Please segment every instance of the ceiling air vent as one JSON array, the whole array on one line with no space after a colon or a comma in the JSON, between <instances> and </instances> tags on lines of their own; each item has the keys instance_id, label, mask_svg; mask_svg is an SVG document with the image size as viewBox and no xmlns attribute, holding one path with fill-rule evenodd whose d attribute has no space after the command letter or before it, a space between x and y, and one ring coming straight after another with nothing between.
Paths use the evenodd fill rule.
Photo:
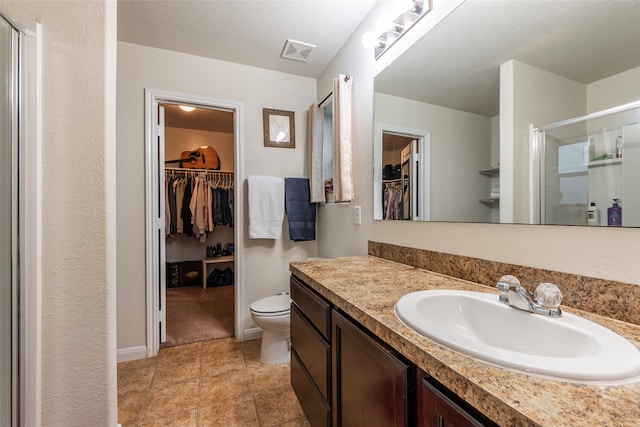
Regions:
<instances>
[{"instance_id":1,"label":"ceiling air vent","mask_svg":"<svg viewBox=\"0 0 640 427\"><path fill-rule=\"evenodd\" d=\"M281 58L293 60L302 62L306 62L310 52L317 46L310 44L288 39L285 44L283 50L281 54Z\"/></svg>"}]
</instances>

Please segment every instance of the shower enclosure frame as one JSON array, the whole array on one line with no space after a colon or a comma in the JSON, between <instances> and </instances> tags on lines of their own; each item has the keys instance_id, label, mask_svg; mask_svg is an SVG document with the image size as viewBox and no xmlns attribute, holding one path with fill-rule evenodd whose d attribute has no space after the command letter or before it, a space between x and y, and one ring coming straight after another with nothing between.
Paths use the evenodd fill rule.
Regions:
<instances>
[{"instance_id":1,"label":"shower enclosure frame","mask_svg":"<svg viewBox=\"0 0 640 427\"><path fill-rule=\"evenodd\" d=\"M636 101L584 115L552 123L537 129L532 123L529 127L530 136L530 224L545 224L545 217L546 207L544 193L546 183L545 178L545 135L547 131L553 130L579 123L634 109L635 108L640 108L640 100Z\"/></svg>"},{"instance_id":2,"label":"shower enclosure frame","mask_svg":"<svg viewBox=\"0 0 640 427\"><path fill-rule=\"evenodd\" d=\"M12 97L12 196L12 266L13 274L12 309L12 364L12 425L31 425L36 426L41 424L41 304L41 238L42 234L41 207L41 149L42 143L41 82L42 32L40 23L15 22L0 11L0 18L12 27L13 46L11 56L14 66Z\"/></svg>"}]
</instances>

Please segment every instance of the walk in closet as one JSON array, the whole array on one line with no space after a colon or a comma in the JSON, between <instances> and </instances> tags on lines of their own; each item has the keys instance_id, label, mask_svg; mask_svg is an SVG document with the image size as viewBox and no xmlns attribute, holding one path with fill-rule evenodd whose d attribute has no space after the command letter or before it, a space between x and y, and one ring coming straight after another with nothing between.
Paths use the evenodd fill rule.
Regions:
<instances>
[{"instance_id":1,"label":"walk in closet","mask_svg":"<svg viewBox=\"0 0 640 427\"><path fill-rule=\"evenodd\" d=\"M416 138L410 136L388 132L384 132L382 136L383 158L382 183L383 219L388 220L408 220L412 219L411 210L411 155L412 145Z\"/></svg>"},{"instance_id":2,"label":"walk in closet","mask_svg":"<svg viewBox=\"0 0 640 427\"><path fill-rule=\"evenodd\" d=\"M235 181L234 164L234 113L230 111L165 104L164 149L164 208L166 276L166 341L161 345L172 346L193 342L234 336L234 289L235 285L234 198Z\"/></svg>"}]
</instances>

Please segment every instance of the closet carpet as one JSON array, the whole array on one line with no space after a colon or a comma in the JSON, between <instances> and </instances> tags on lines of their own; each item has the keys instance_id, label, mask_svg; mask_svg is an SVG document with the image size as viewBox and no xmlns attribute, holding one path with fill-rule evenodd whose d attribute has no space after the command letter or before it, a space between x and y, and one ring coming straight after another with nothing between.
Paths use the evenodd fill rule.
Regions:
<instances>
[{"instance_id":1,"label":"closet carpet","mask_svg":"<svg viewBox=\"0 0 640 427\"><path fill-rule=\"evenodd\" d=\"M167 340L161 347L167 347L207 340L231 337L234 335L234 285L211 287L204 289L200 286L168 288L166 293L167 321Z\"/></svg>"}]
</instances>

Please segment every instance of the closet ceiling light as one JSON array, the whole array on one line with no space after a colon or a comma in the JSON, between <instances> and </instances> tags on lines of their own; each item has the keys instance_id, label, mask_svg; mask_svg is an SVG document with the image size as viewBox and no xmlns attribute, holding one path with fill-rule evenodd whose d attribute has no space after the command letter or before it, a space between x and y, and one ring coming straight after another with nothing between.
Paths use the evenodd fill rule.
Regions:
<instances>
[{"instance_id":1,"label":"closet ceiling light","mask_svg":"<svg viewBox=\"0 0 640 427\"><path fill-rule=\"evenodd\" d=\"M196 109L195 108L195 107L190 106L180 105L179 108L184 111L186 112L190 112Z\"/></svg>"},{"instance_id":2,"label":"closet ceiling light","mask_svg":"<svg viewBox=\"0 0 640 427\"><path fill-rule=\"evenodd\" d=\"M281 58L293 60L302 62L306 62L308 57L311 52L316 46L314 45L289 39L285 43L283 50L281 54Z\"/></svg>"}]
</instances>

